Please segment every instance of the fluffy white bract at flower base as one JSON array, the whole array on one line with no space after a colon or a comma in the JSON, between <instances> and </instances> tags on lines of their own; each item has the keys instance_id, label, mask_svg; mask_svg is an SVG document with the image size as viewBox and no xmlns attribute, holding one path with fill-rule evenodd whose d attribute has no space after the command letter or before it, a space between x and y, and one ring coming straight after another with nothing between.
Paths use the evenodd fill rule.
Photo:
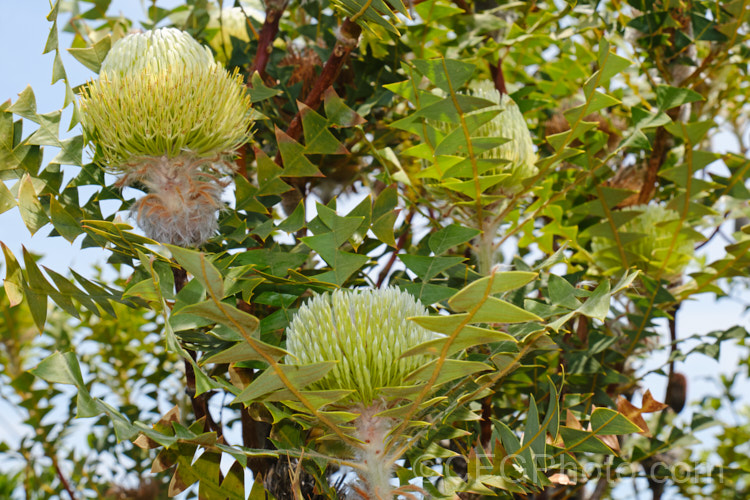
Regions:
<instances>
[{"instance_id":1,"label":"fluffy white bract at flower base","mask_svg":"<svg viewBox=\"0 0 750 500\"><path fill-rule=\"evenodd\" d=\"M196 41L188 34L174 28L163 28L143 33L131 34L116 42L103 62L100 77L84 86L80 100L81 121L86 142L94 147L94 158L113 172L123 174L118 183L121 187L137 183L148 188L149 195L132 205L138 221L148 236L162 242L188 246L200 245L216 231L216 211L221 207L220 195L233 169L232 156L249 138L252 123L250 111L251 104L241 76L236 73L232 75L215 62L210 50Z\"/></svg>"},{"instance_id":2,"label":"fluffy white bract at flower base","mask_svg":"<svg viewBox=\"0 0 750 500\"><path fill-rule=\"evenodd\" d=\"M395 288L372 290L338 290L330 294L316 295L299 309L287 330L287 349L291 356L287 357L287 362L293 364L307 364L325 361L339 361L327 376L311 386L317 389L346 389L355 391L352 400L367 406L379 397L378 388L403 386L406 375L426 362L426 357L417 355L401 358L403 353L421 343L433 338L433 333L406 318L427 315L427 310L412 295Z\"/></svg>"},{"instance_id":3,"label":"fluffy white bract at flower base","mask_svg":"<svg viewBox=\"0 0 750 500\"><path fill-rule=\"evenodd\" d=\"M533 143L526 121L517 105L509 95L500 93L495 87L494 83L489 80L479 80L471 83L469 89L473 96L479 97L496 103L498 105L480 109L482 113L493 110L502 111L471 134L475 137L484 137L505 138L509 141L478 156L481 158L506 160L507 164L499 166L497 173L511 174L508 178L500 182L499 187L511 194L519 190L522 182L536 174L537 170L535 163L537 159Z\"/></svg>"},{"instance_id":4,"label":"fluffy white bract at flower base","mask_svg":"<svg viewBox=\"0 0 750 500\"><path fill-rule=\"evenodd\" d=\"M681 229L679 213L660 205L652 204L628 207L622 211L636 211L641 213L621 226L618 231L627 263L622 263L622 255L615 241L610 238L597 237L592 240L592 250L599 266L609 272L617 272L628 266L634 266L649 274L660 272L660 277L672 281L680 276L694 255L694 242L702 236L695 233L685 223Z\"/></svg>"}]
</instances>

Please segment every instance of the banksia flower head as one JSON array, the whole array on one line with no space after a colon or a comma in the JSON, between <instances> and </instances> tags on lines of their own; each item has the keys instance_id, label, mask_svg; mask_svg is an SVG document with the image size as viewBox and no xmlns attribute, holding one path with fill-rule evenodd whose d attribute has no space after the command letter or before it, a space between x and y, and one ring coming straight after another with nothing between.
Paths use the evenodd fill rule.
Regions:
<instances>
[{"instance_id":1,"label":"banksia flower head","mask_svg":"<svg viewBox=\"0 0 750 500\"><path fill-rule=\"evenodd\" d=\"M138 183L148 189L149 194L135 203L132 210L147 235L162 242L186 246L201 245L217 230L216 213L221 206L220 195L232 171L231 156L248 139L250 127L250 100L245 91L241 75L228 73L216 63L209 49L195 41L189 34L173 28L163 28L143 33L131 34L116 42L102 64L99 78L84 86L80 101L81 120L86 141L94 147L95 159L122 176L117 183L122 186Z\"/></svg>"},{"instance_id":2,"label":"banksia flower head","mask_svg":"<svg viewBox=\"0 0 750 500\"><path fill-rule=\"evenodd\" d=\"M530 133L525 120L518 106L509 95L500 93L495 87L494 83L489 80L479 80L471 83L469 88L472 95L496 103L496 105L481 109L479 113L494 110L502 111L472 134L476 137L502 137L509 141L481 154L480 158L505 160L510 162L498 167L498 173L507 173L511 176L498 184L504 191L510 194L519 191L522 181L538 173L535 164L537 158Z\"/></svg>"},{"instance_id":3,"label":"banksia flower head","mask_svg":"<svg viewBox=\"0 0 750 500\"><path fill-rule=\"evenodd\" d=\"M395 288L349 291L338 290L330 294L316 295L299 309L287 330L287 349L290 354L286 362L297 364L307 364L325 361L338 361L337 365L322 379L312 386L316 389L342 389L355 391L351 398L366 406L371 404L379 397L378 388L403 386L406 375L425 363L425 356L412 356L400 358L403 353L421 343L433 338L434 334L406 318L427 315L427 310L412 295Z\"/></svg>"},{"instance_id":4,"label":"banksia flower head","mask_svg":"<svg viewBox=\"0 0 750 500\"><path fill-rule=\"evenodd\" d=\"M360 480L353 488L354 494L351 498L396 498L396 492L390 484L394 465L399 456L394 449L389 450L385 441L395 422L394 418L378 415L390 406L378 389L408 385L405 379L408 374L426 363L426 356L400 357L408 350L432 338L434 334L406 318L427 315L427 310L413 296L396 288L348 291L338 290L331 294L317 295L300 308L287 330L287 363L308 364L327 361L339 361L323 379L310 385L310 389L333 390L341 389L355 391L343 404L348 404L348 410L359 414L354 423L354 436L361 442L354 452L354 465Z\"/></svg>"},{"instance_id":5,"label":"banksia flower head","mask_svg":"<svg viewBox=\"0 0 750 500\"><path fill-rule=\"evenodd\" d=\"M208 28L216 30L216 34L210 39L209 43L216 53L216 59L222 63L226 63L231 59L233 46L232 38L236 38L244 42L249 42L249 37L247 31L247 18L242 8L238 7L229 7L211 12L211 20L209 21Z\"/></svg>"},{"instance_id":6,"label":"banksia flower head","mask_svg":"<svg viewBox=\"0 0 750 500\"><path fill-rule=\"evenodd\" d=\"M618 230L628 266L634 266L647 273L655 273L661 270L661 277L671 281L678 278L692 259L694 254L694 240L691 229L684 227L674 236L678 229L680 217L678 213L661 205L653 204L628 207L622 211L637 211L641 213L621 226ZM606 270L621 271L625 265L622 261L622 256L613 239L597 237L592 240L592 249L599 265Z\"/></svg>"}]
</instances>

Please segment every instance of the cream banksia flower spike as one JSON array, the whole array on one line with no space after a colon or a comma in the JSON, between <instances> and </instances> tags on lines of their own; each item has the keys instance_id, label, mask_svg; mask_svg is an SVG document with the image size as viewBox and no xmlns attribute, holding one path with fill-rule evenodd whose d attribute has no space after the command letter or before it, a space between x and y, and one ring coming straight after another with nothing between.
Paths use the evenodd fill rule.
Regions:
<instances>
[{"instance_id":1,"label":"cream banksia flower spike","mask_svg":"<svg viewBox=\"0 0 750 500\"><path fill-rule=\"evenodd\" d=\"M495 110L502 111L472 134L476 137L502 137L509 141L481 154L479 158L507 160L507 164L499 166L496 173L507 173L511 176L499 183L501 190L507 194L513 194L520 190L523 181L538 173L535 165L537 158L534 148L532 138L525 120L518 106L508 94L501 94L491 80L476 80L469 85L469 89L472 95L496 103L496 105L481 109L480 113Z\"/></svg>"},{"instance_id":2,"label":"cream banksia flower spike","mask_svg":"<svg viewBox=\"0 0 750 500\"><path fill-rule=\"evenodd\" d=\"M361 467L358 471L361 482L355 489L355 498L393 498L394 490L390 485L393 465L398 458L386 452L385 440L394 423L393 419L377 415L391 405L379 389L407 386L406 375L427 363L427 356L400 357L409 349L434 338L434 334L406 318L428 315L426 308L409 294L395 288L349 291L338 290L330 294L316 295L299 309L287 330L287 363L308 364L336 360L336 366L322 379L312 384L308 388L323 390L343 389L354 391L344 403L348 410L359 415L355 422L355 436L361 443L354 456Z\"/></svg>"},{"instance_id":3,"label":"cream banksia flower spike","mask_svg":"<svg viewBox=\"0 0 750 500\"><path fill-rule=\"evenodd\" d=\"M220 194L233 170L231 159L236 150L250 138L250 99L246 92L240 75L227 73L214 59L210 49L200 44L188 34L173 28L163 28L143 33L130 34L115 43L102 64L99 78L87 84L82 91L80 102L81 120L86 141L95 148L95 159L121 176L117 184L121 187L137 183L147 188L148 194L137 201L132 208L138 223L148 236L161 242L185 246L199 246L217 231L216 213L221 207Z\"/></svg>"},{"instance_id":4,"label":"cream banksia flower spike","mask_svg":"<svg viewBox=\"0 0 750 500\"><path fill-rule=\"evenodd\" d=\"M216 30L216 34L209 41L210 46L215 50L217 60L225 64L232 58L232 53L233 47L232 38L236 38L244 42L250 42L247 30L247 18L244 9L240 7L228 7L220 10L218 8L211 11L211 18L207 27Z\"/></svg>"},{"instance_id":5,"label":"cream banksia flower spike","mask_svg":"<svg viewBox=\"0 0 750 500\"><path fill-rule=\"evenodd\" d=\"M634 266L647 273L654 273L661 270L661 277L670 281L678 279L694 256L694 240L684 228L675 238L680 218L678 212L656 204L631 206L622 211L637 211L641 213L621 226L618 230L623 241L623 249L628 260L627 265ZM602 268L619 270L623 268L622 258L612 239L597 237L592 240L593 255ZM636 240L622 235L638 235Z\"/></svg>"}]
</instances>

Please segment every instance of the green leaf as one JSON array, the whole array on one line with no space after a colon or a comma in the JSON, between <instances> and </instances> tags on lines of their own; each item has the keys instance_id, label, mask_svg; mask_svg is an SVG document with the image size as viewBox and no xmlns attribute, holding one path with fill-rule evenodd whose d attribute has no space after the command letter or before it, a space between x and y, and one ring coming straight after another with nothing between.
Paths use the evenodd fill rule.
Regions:
<instances>
[{"instance_id":1,"label":"green leaf","mask_svg":"<svg viewBox=\"0 0 750 500\"><path fill-rule=\"evenodd\" d=\"M89 47L83 48L72 48L68 49L69 53L77 60L86 67L96 73L99 73L101 65L110 49L112 44L111 35L108 35Z\"/></svg>"},{"instance_id":2,"label":"green leaf","mask_svg":"<svg viewBox=\"0 0 750 500\"><path fill-rule=\"evenodd\" d=\"M8 298L10 306L13 307L21 303L23 300L24 279L22 270L15 257L7 246L2 242L0 242L4 256L5 262L6 273L3 285Z\"/></svg>"},{"instance_id":3,"label":"green leaf","mask_svg":"<svg viewBox=\"0 0 750 500\"><path fill-rule=\"evenodd\" d=\"M332 260L325 260L333 270L315 275L315 279L322 282L334 284L341 287L351 275L363 266L369 261L369 257L339 250L336 250Z\"/></svg>"},{"instance_id":4,"label":"green leaf","mask_svg":"<svg viewBox=\"0 0 750 500\"><path fill-rule=\"evenodd\" d=\"M610 284L608 279L604 279L597 287L578 310L580 314L603 321L606 317L609 311L610 305Z\"/></svg>"},{"instance_id":5,"label":"green leaf","mask_svg":"<svg viewBox=\"0 0 750 500\"><path fill-rule=\"evenodd\" d=\"M285 193L293 188L280 178L284 170L280 167L272 160L260 149L254 148L257 165L257 176L258 188L257 195L268 195Z\"/></svg>"},{"instance_id":6,"label":"green leaf","mask_svg":"<svg viewBox=\"0 0 750 500\"><path fill-rule=\"evenodd\" d=\"M277 142L284 166L283 177L323 177L323 175L316 166L311 163L304 155L305 148L276 126L275 130Z\"/></svg>"},{"instance_id":7,"label":"green leaf","mask_svg":"<svg viewBox=\"0 0 750 500\"><path fill-rule=\"evenodd\" d=\"M571 309L577 309L581 306L581 302L575 298L579 291L565 279L557 275L551 274L548 280L548 286L549 298L552 304L565 307Z\"/></svg>"},{"instance_id":8,"label":"green leaf","mask_svg":"<svg viewBox=\"0 0 750 500\"><path fill-rule=\"evenodd\" d=\"M397 246L394 233L394 227L398 214L397 210L385 214L374 220L371 226L371 230L378 240L394 248Z\"/></svg>"},{"instance_id":9,"label":"green leaf","mask_svg":"<svg viewBox=\"0 0 750 500\"><path fill-rule=\"evenodd\" d=\"M195 277L211 295L212 299L217 300L221 300L224 296L223 277L216 267L209 261L204 253L172 245L167 245L176 261L187 271Z\"/></svg>"},{"instance_id":10,"label":"green leaf","mask_svg":"<svg viewBox=\"0 0 750 500\"><path fill-rule=\"evenodd\" d=\"M408 319L431 331L446 334L452 334L462 323L466 326L469 322L469 314L462 314L442 315L422 316L410 317Z\"/></svg>"},{"instance_id":11,"label":"green leaf","mask_svg":"<svg viewBox=\"0 0 750 500\"><path fill-rule=\"evenodd\" d=\"M533 280L537 277L537 273L521 271L509 271L505 272L494 273L490 276L482 278L473 282L464 288L449 300L449 304L451 308L457 311L467 311L482 301L488 296L513 290L525 285Z\"/></svg>"},{"instance_id":12,"label":"green leaf","mask_svg":"<svg viewBox=\"0 0 750 500\"><path fill-rule=\"evenodd\" d=\"M2 180L0 180L0 214L5 212L16 206L16 201L12 194Z\"/></svg>"},{"instance_id":13,"label":"green leaf","mask_svg":"<svg viewBox=\"0 0 750 500\"><path fill-rule=\"evenodd\" d=\"M282 91L278 89L273 89L266 86L257 70L255 71L251 78L251 83L247 88L251 98L251 102L254 103L269 99L282 93Z\"/></svg>"},{"instance_id":14,"label":"green leaf","mask_svg":"<svg viewBox=\"0 0 750 500\"><path fill-rule=\"evenodd\" d=\"M62 353L59 350L39 363L36 368L30 370L31 373L50 383L56 383L73 385L79 388L85 386L78 361L74 353L70 352Z\"/></svg>"},{"instance_id":15,"label":"green leaf","mask_svg":"<svg viewBox=\"0 0 750 500\"><path fill-rule=\"evenodd\" d=\"M50 292L54 292L54 290L44 277L36 265L33 258L24 247L23 253L28 279L28 283L23 283L24 292L31 315L36 326L40 333L44 331L47 316L48 296Z\"/></svg>"},{"instance_id":16,"label":"green leaf","mask_svg":"<svg viewBox=\"0 0 750 500\"><path fill-rule=\"evenodd\" d=\"M532 481L536 482L536 476L537 476L535 464L529 447L522 447L520 441L512 431L503 423L493 419L494 427L498 432L503 446L510 455L515 456L525 473Z\"/></svg>"},{"instance_id":17,"label":"green leaf","mask_svg":"<svg viewBox=\"0 0 750 500\"><path fill-rule=\"evenodd\" d=\"M301 201L290 215L277 226L277 229L289 233L294 233L304 227L305 223L305 209L304 202Z\"/></svg>"},{"instance_id":18,"label":"green leaf","mask_svg":"<svg viewBox=\"0 0 750 500\"><path fill-rule=\"evenodd\" d=\"M339 97L332 86L329 86L324 93L324 107L326 116L328 120L333 126L344 127L349 127L363 125L367 121L346 105L344 101Z\"/></svg>"},{"instance_id":19,"label":"green leaf","mask_svg":"<svg viewBox=\"0 0 750 500\"><path fill-rule=\"evenodd\" d=\"M468 377L483 371L492 370L492 366L481 362L450 359L445 359L439 370L439 374L434 384L436 386L456 379ZM408 382L426 382L432 377L436 364L438 360L434 360L411 372L405 379Z\"/></svg>"},{"instance_id":20,"label":"green leaf","mask_svg":"<svg viewBox=\"0 0 750 500\"><path fill-rule=\"evenodd\" d=\"M51 83L53 84L60 80L64 80L66 85L66 94L64 104L65 108L73 99L72 95L72 90L67 82L67 76L62 60L59 50L55 52L53 64L52 75L52 79Z\"/></svg>"},{"instance_id":21,"label":"green leaf","mask_svg":"<svg viewBox=\"0 0 750 500\"><path fill-rule=\"evenodd\" d=\"M318 203L317 208L318 216L329 229L333 232L334 238L334 245L338 248L351 238L352 236L362 224L364 217L360 216L338 216L335 211L325 206Z\"/></svg>"},{"instance_id":22,"label":"green leaf","mask_svg":"<svg viewBox=\"0 0 750 500\"><path fill-rule=\"evenodd\" d=\"M75 240L77 236L83 233L83 231L78 221L64 209L54 196L50 196L50 218L53 225L59 234L71 243Z\"/></svg>"},{"instance_id":23,"label":"green leaf","mask_svg":"<svg viewBox=\"0 0 750 500\"><path fill-rule=\"evenodd\" d=\"M32 179L28 174L25 173L19 184L18 195L18 203L22 219L32 235L35 233L49 222L46 214L39 201L33 186Z\"/></svg>"},{"instance_id":24,"label":"green leaf","mask_svg":"<svg viewBox=\"0 0 750 500\"><path fill-rule=\"evenodd\" d=\"M303 103L298 101L297 103L302 121L305 143L305 154L349 154L348 150L344 147L328 129L328 123L326 119L307 106Z\"/></svg>"},{"instance_id":25,"label":"green leaf","mask_svg":"<svg viewBox=\"0 0 750 500\"><path fill-rule=\"evenodd\" d=\"M527 411L527 416L525 424L522 446L530 448L534 456L540 457L544 454L546 433L544 428L540 427L538 410L534 396L531 394L529 398L529 407Z\"/></svg>"},{"instance_id":26,"label":"green leaf","mask_svg":"<svg viewBox=\"0 0 750 500\"><path fill-rule=\"evenodd\" d=\"M443 57L434 59L419 59L412 61L417 70L435 85L446 93L450 94L452 89L455 93L471 79L476 69L476 65L466 62L453 59L444 59Z\"/></svg>"},{"instance_id":27,"label":"green leaf","mask_svg":"<svg viewBox=\"0 0 750 500\"><path fill-rule=\"evenodd\" d=\"M26 144L37 145L43 145L60 146L61 143L58 137L61 112L62 111L59 110L41 115L37 115L37 119L39 123L39 128L27 139Z\"/></svg>"},{"instance_id":28,"label":"green leaf","mask_svg":"<svg viewBox=\"0 0 750 500\"><path fill-rule=\"evenodd\" d=\"M431 235L428 241L429 246L435 255L439 255L470 240L481 233L479 230L461 225L457 224L452 224L443 228Z\"/></svg>"},{"instance_id":29,"label":"green leaf","mask_svg":"<svg viewBox=\"0 0 750 500\"><path fill-rule=\"evenodd\" d=\"M300 390L312 383L324 377L334 366L337 363L333 361L327 361L306 365L275 365L293 385L293 387ZM257 400L263 396L287 387L279 375L273 368L267 369L249 385L243 389L239 395L232 402L232 404L241 403L245 403Z\"/></svg>"},{"instance_id":30,"label":"green leaf","mask_svg":"<svg viewBox=\"0 0 750 500\"><path fill-rule=\"evenodd\" d=\"M588 452L602 454L613 454L614 452L606 445L592 432L585 431L564 426L560 428L560 434L565 444L565 452Z\"/></svg>"},{"instance_id":31,"label":"green leaf","mask_svg":"<svg viewBox=\"0 0 750 500\"><path fill-rule=\"evenodd\" d=\"M446 356L450 356L454 354L470 347L498 342L509 342L516 343L516 338L505 332L472 326L465 326L458 334L448 349ZM440 356L442 350L449 339L448 337L441 337L420 344L406 351L402 356L403 357L418 355Z\"/></svg>"},{"instance_id":32,"label":"green leaf","mask_svg":"<svg viewBox=\"0 0 750 500\"><path fill-rule=\"evenodd\" d=\"M426 282L430 280L442 272L463 262L466 258L462 257L431 257L403 254L399 254L399 259L412 271L421 279Z\"/></svg>"},{"instance_id":33,"label":"green leaf","mask_svg":"<svg viewBox=\"0 0 750 500\"><path fill-rule=\"evenodd\" d=\"M277 360L286 355L288 353L282 349L263 342L257 339L253 345L243 341L227 349L201 360L201 365L220 363L235 363L245 361L267 361L263 354Z\"/></svg>"},{"instance_id":34,"label":"green leaf","mask_svg":"<svg viewBox=\"0 0 750 500\"><path fill-rule=\"evenodd\" d=\"M43 53L46 54L58 48L58 38L57 23L58 22L54 21L50 29Z\"/></svg>"},{"instance_id":35,"label":"green leaf","mask_svg":"<svg viewBox=\"0 0 750 500\"><path fill-rule=\"evenodd\" d=\"M32 87L28 86L19 94L18 99L6 110L34 122L38 122L35 96Z\"/></svg>"},{"instance_id":36,"label":"green leaf","mask_svg":"<svg viewBox=\"0 0 750 500\"><path fill-rule=\"evenodd\" d=\"M612 77L620 73L632 65L632 62L620 56L609 50L609 45L606 40L601 39L599 46L599 54L598 61L600 68L598 78L598 86L606 86L606 85Z\"/></svg>"},{"instance_id":37,"label":"green leaf","mask_svg":"<svg viewBox=\"0 0 750 500\"><path fill-rule=\"evenodd\" d=\"M657 103L658 109L665 111L684 104L704 100L702 95L688 88L678 88L665 85L658 85L656 89Z\"/></svg>"},{"instance_id":38,"label":"green leaf","mask_svg":"<svg viewBox=\"0 0 750 500\"><path fill-rule=\"evenodd\" d=\"M614 106L620 103L619 100L606 94L595 91L591 99L586 103L570 109L564 112L564 116L571 125L573 125L580 121L583 117L601 110L601 109Z\"/></svg>"},{"instance_id":39,"label":"green leaf","mask_svg":"<svg viewBox=\"0 0 750 500\"><path fill-rule=\"evenodd\" d=\"M620 435L641 432L641 428L620 413L614 410L606 408L597 408L592 414L590 420L592 431L598 435Z\"/></svg>"},{"instance_id":40,"label":"green leaf","mask_svg":"<svg viewBox=\"0 0 750 500\"><path fill-rule=\"evenodd\" d=\"M440 0L429 0L415 5L414 8L417 12L422 20L426 23L465 12L464 10L456 6L440 2Z\"/></svg>"},{"instance_id":41,"label":"green leaf","mask_svg":"<svg viewBox=\"0 0 750 500\"><path fill-rule=\"evenodd\" d=\"M397 285L401 289L405 290L421 301L425 305L433 304L445 300L455 294L456 290L447 286L421 282L422 283L416 283L398 280Z\"/></svg>"},{"instance_id":42,"label":"green leaf","mask_svg":"<svg viewBox=\"0 0 750 500\"><path fill-rule=\"evenodd\" d=\"M472 323L517 323L535 321L544 321L539 316L495 297L489 297L476 312L471 319Z\"/></svg>"}]
</instances>

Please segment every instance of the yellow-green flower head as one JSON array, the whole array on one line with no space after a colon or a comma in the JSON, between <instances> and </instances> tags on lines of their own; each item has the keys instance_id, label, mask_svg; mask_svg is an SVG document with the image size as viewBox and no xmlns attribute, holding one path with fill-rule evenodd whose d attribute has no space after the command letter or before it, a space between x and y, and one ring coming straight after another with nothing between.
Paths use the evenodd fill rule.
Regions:
<instances>
[{"instance_id":1,"label":"yellow-green flower head","mask_svg":"<svg viewBox=\"0 0 750 500\"><path fill-rule=\"evenodd\" d=\"M164 28L126 36L116 42L103 62L99 78L84 86L80 100L80 115L86 141L94 147L95 160L121 175L119 186L135 184L145 188L148 194L135 202L131 210L148 236L162 242L185 246L199 246L217 231L216 213L222 206L220 195L233 169L231 161L233 153L249 138L251 124L250 101L241 77L236 72L232 75L214 61L211 51L194 40L189 34L173 28Z\"/></svg>"},{"instance_id":2,"label":"yellow-green flower head","mask_svg":"<svg viewBox=\"0 0 750 500\"><path fill-rule=\"evenodd\" d=\"M403 386L406 375L425 363L425 356L412 356L400 358L403 353L421 343L433 338L434 334L406 318L428 315L426 308L411 295L396 288L368 290L338 290L330 294L316 295L299 309L287 330L288 363L305 364L327 361L338 361L335 367L321 380L313 384L310 388L326 390L342 389L355 391L350 399L368 406L379 396L378 388Z\"/></svg>"},{"instance_id":3,"label":"yellow-green flower head","mask_svg":"<svg viewBox=\"0 0 750 500\"><path fill-rule=\"evenodd\" d=\"M532 139L526 121L517 105L509 95L500 93L496 88L493 82L489 80L479 80L471 83L469 88L472 95L497 103L496 105L481 109L480 113L495 110L501 111L498 115L475 131L472 135L476 137L502 137L509 141L481 154L479 158L498 159L506 160L510 163L499 167L499 172L511 174L509 178L499 184L511 192L519 188L522 181L536 174L538 169L534 166L537 160Z\"/></svg>"},{"instance_id":4,"label":"yellow-green flower head","mask_svg":"<svg viewBox=\"0 0 750 500\"><path fill-rule=\"evenodd\" d=\"M225 64L232 56L232 38L236 38L244 42L250 42L247 30L247 18L242 8L238 7L231 7L225 8L220 11L217 9L211 13L211 19L208 24L208 28L217 30L215 35L210 39L209 43L216 53L216 59Z\"/></svg>"},{"instance_id":5,"label":"yellow-green flower head","mask_svg":"<svg viewBox=\"0 0 750 500\"><path fill-rule=\"evenodd\" d=\"M80 99L81 120L86 140L94 146L96 158L115 170L127 171L128 164L144 156L155 157L165 155L171 158L185 153L204 158L231 154L248 139L250 127L250 102L240 75L231 75L214 61L209 49L201 45L186 33L172 28L161 29L129 35L116 42L103 62L100 78L86 85Z\"/></svg>"},{"instance_id":6,"label":"yellow-green flower head","mask_svg":"<svg viewBox=\"0 0 750 500\"><path fill-rule=\"evenodd\" d=\"M627 262L627 266L634 266L646 273L653 274L661 270L661 277L671 281L680 276L694 256L694 240L691 229L684 226L680 228L680 217L678 213L661 205L652 204L628 207L622 211L636 211L641 213L621 226L618 231ZM599 237L592 239L592 249L598 264L606 271L620 272L624 267L622 256L614 239Z\"/></svg>"}]
</instances>

